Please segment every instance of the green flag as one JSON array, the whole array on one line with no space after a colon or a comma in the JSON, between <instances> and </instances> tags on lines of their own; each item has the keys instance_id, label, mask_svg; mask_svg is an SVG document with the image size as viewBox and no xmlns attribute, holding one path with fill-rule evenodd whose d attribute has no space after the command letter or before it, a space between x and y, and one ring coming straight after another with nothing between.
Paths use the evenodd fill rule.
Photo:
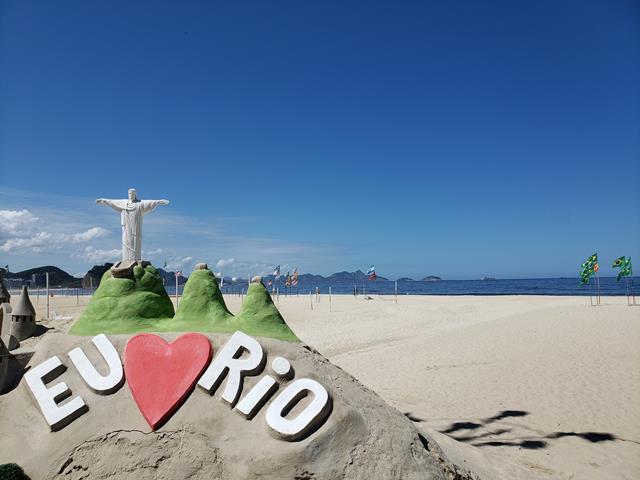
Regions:
<instances>
[{"instance_id":1,"label":"green flag","mask_svg":"<svg viewBox=\"0 0 640 480\"><path fill-rule=\"evenodd\" d=\"M620 268L617 277L617 281L620 281L621 278L627 276L632 276L631 258L626 258L623 256L618 258L613 262L612 267L615 268Z\"/></svg>"},{"instance_id":2,"label":"green flag","mask_svg":"<svg viewBox=\"0 0 640 480\"><path fill-rule=\"evenodd\" d=\"M581 280L581 284L589 284L589 280L590 276L594 275L599 269L598 261L598 257L597 253L595 253L589 257L582 263L580 273Z\"/></svg>"}]
</instances>

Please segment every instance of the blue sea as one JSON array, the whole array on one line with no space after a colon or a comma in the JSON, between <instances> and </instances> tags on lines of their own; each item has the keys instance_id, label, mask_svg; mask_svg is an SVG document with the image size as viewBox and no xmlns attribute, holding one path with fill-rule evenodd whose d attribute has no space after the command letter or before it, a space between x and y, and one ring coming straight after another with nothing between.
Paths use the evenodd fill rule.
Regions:
<instances>
[{"instance_id":1,"label":"blue sea","mask_svg":"<svg viewBox=\"0 0 640 480\"><path fill-rule=\"evenodd\" d=\"M596 294L596 287L594 278L589 285L580 286L578 278L549 278L545 279L508 279L486 280L443 280L431 282L415 281L404 281L398 282L398 294L425 295L526 295L587 296ZM381 294L386 295L393 294L395 287L394 281L379 280L361 282L355 286L353 282L345 283L333 283L301 284L297 287L290 287L287 292L294 293L307 294L318 287L321 293L328 293L330 285L333 294L352 294L356 287L359 294L365 293L375 295ZM627 295L627 280L623 278L619 283L615 277L600 277L600 296L622 296ZM246 290L246 284L224 285L222 289L224 294L238 293L242 290ZM640 297L640 277L631 277L629 283ZM282 279L278 288L281 295L285 294L286 289Z\"/></svg>"},{"instance_id":2,"label":"blue sea","mask_svg":"<svg viewBox=\"0 0 640 480\"><path fill-rule=\"evenodd\" d=\"M587 296L596 294L595 279L588 285L580 286L578 278L548 278L546 279L507 279L485 280L443 280L430 282L416 281L398 281L398 294L425 295L543 295L566 296ZM353 294L355 288L358 294L385 295L393 295L395 290L395 281L381 280L358 282L330 283L326 280L316 283L301 282L299 286L287 289L284 284L285 279L281 278L278 288L280 294L307 294L315 291L317 286L321 294L327 294L330 286L333 294ZM627 278L617 282L615 277L600 277L600 296L627 296ZM79 296L92 295L92 291L88 289L59 288L51 290L57 295L70 296ZM221 289L224 294L240 294L246 292L247 284L245 280L232 285L227 283ZM630 277L629 281L630 293L640 297L640 277ZM33 289L29 291L31 296L44 295L44 289ZM175 286L166 285L166 290L169 295L175 295ZM11 295L20 296L20 290L10 289ZM182 295L184 285L180 285L178 294Z\"/></svg>"}]
</instances>

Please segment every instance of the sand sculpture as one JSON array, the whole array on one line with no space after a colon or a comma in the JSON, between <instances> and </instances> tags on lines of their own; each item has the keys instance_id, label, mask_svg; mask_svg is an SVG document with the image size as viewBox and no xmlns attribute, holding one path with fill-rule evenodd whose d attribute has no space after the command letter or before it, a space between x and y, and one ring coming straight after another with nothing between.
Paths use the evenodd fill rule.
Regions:
<instances>
[{"instance_id":1,"label":"sand sculpture","mask_svg":"<svg viewBox=\"0 0 640 480\"><path fill-rule=\"evenodd\" d=\"M10 322L12 310L10 303L7 302L0 305L0 310L2 310L4 318L7 319L2 326L2 336L7 336L10 332L10 328L11 322Z\"/></svg>"},{"instance_id":2,"label":"sand sculpture","mask_svg":"<svg viewBox=\"0 0 640 480\"><path fill-rule=\"evenodd\" d=\"M5 345L4 341L0 337L0 392L2 392L4 388L8 374L10 354L8 349ZM0 317L2 314L0 312ZM2 321L1 317L0 322Z\"/></svg>"},{"instance_id":3,"label":"sand sculpture","mask_svg":"<svg viewBox=\"0 0 640 480\"><path fill-rule=\"evenodd\" d=\"M167 201L139 201L131 190L129 200L98 200L121 212L123 227L123 260L105 272L93 297L68 334L43 334L20 383L1 397L0 424L12 434L0 436L0 464L19 464L31 478L76 480L90 478L255 479L259 478L338 479L348 478L465 479L426 435L419 433L411 421L349 375L299 341L274 304L260 277L252 279L239 314L229 312L214 274L204 262L196 265L186 284L176 312L156 268L140 258L142 215ZM33 334L35 313L24 288L12 320L11 332L22 339ZM0 388L6 376L5 361L0 364ZM0 358L10 354L0 340Z\"/></svg>"},{"instance_id":4,"label":"sand sculpture","mask_svg":"<svg viewBox=\"0 0 640 480\"><path fill-rule=\"evenodd\" d=\"M198 346L201 362L191 369L191 362L182 360L183 372L172 380L173 372L159 364L149 380L149 374L136 377L135 353L127 350L142 347L137 353L145 359L146 335L103 335L103 340L67 335L45 335L30 362L29 379L34 386L41 374L47 383L40 382L41 395L53 402L58 394L69 398L53 407L67 409L68 420L63 415L45 420L28 382L23 379L13 391L1 397L4 408L0 409L0 422L12 435L0 437L0 463L17 462L31 478L48 479L112 478L233 479L283 478L330 479L359 478L447 479L460 478L432 440L417 430L411 422L348 374L302 344L237 334L191 334L204 346L211 345L213 358L207 366L207 351ZM165 419L162 410L155 410L154 395L145 395L145 376L157 391L175 395L186 380L187 394ZM153 335L153 345L174 345L180 342L178 334ZM82 351L100 373L93 372L76 352ZM175 352L188 355L192 350L188 344ZM302 396L308 386L316 391ZM291 415L284 414L293 401ZM246 347L249 355L237 354ZM125 375L119 370L124 362Z\"/></svg>"},{"instance_id":5,"label":"sand sculpture","mask_svg":"<svg viewBox=\"0 0 640 480\"><path fill-rule=\"evenodd\" d=\"M0 309L5 320L0 326L0 337L8 337L10 333L11 315L10 294L7 289L4 282L4 277L6 270L0 267Z\"/></svg>"},{"instance_id":6,"label":"sand sculpture","mask_svg":"<svg viewBox=\"0 0 640 480\"><path fill-rule=\"evenodd\" d=\"M22 291L16 306L12 311L11 316L11 323L10 334L19 341L25 340L33 335L36 327L36 313L29 297L27 287L23 285Z\"/></svg>"},{"instance_id":7,"label":"sand sculpture","mask_svg":"<svg viewBox=\"0 0 640 480\"><path fill-rule=\"evenodd\" d=\"M298 340L277 309L260 278L255 278L249 287L240 312L235 317L227 308L214 273L203 263L197 265L184 287L183 295L175 315L172 303L155 268L146 262L137 262L130 270L130 275L114 276L113 269L105 272L100 284L88 306L73 326L70 333L80 335L94 335L102 333L171 332L213 332L230 333L241 331L249 334L291 341Z\"/></svg>"},{"instance_id":8,"label":"sand sculpture","mask_svg":"<svg viewBox=\"0 0 640 480\"><path fill-rule=\"evenodd\" d=\"M167 204L168 200L138 200L134 189L130 189L128 199L120 200L98 199L96 203L109 205L121 214L122 234L122 260L105 272L88 306L73 326L70 333L80 335L95 335L101 333L172 332L240 332L292 341L298 340L279 313L259 277L249 286L243 307L235 318L227 308L219 288L218 281L206 263L198 263L184 287L183 296L176 313L157 270L148 262L141 259L142 245L142 217L157 206Z\"/></svg>"},{"instance_id":9,"label":"sand sculpture","mask_svg":"<svg viewBox=\"0 0 640 480\"><path fill-rule=\"evenodd\" d=\"M9 303L10 303L10 298L11 296L6 287L4 281L4 277L6 273L6 271L4 268L0 268L0 304Z\"/></svg>"}]
</instances>

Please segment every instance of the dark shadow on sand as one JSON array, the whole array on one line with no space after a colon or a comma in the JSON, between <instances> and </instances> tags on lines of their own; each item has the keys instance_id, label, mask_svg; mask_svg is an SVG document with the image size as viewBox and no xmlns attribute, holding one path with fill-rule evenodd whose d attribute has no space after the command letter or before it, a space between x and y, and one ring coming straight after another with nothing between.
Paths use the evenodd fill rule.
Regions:
<instances>
[{"instance_id":1,"label":"dark shadow on sand","mask_svg":"<svg viewBox=\"0 0 640 480\"><path fill-rule=\"evenodd\" d=\"M8 393L17 387L25 373L29 370L30 366L26 366L26 365L34 354L34 352L28 352L15 356L11 355L8 359L9 365L4 387L0 391L0 395Z\"/></svg>"},{"instance_id":2,"label":"dark shadow on sand","mask_svg":"<svg viewBox=\"0 0 640 480\"><path fill-rule=\"evenodd\" d=\"M36 324L35 329L33 335L33 337L37 337L41 336L49 330L53 329L53 327L47 327L41 324Z\"/></svg>"},{"instance_id":3,"label":"dark shadow on sand","mask_svg":"<svg viewBox=\"0 0 640 480\"><path fill-rule=\"evenodd\" d=\"M504 410L491 417L477 421L459 421L453 423L440 432L457 441L480 447L515 447L527 449L545 449L549 444L548 440L552 440L567 437L575 437L593 443L598 443L610 441L626 441L637 442L620 438L614 434L605 432L556 432L523 438L516 438L485 441L479 441L484 438L503 435L509 433L513 429L497 429L473 435L452 435L453 433L467 431L475 431L481 428L487 428L492 424L508 418L528 416L529 412L521 410ZM538 433L543 433L523 425L525 429L534 431Z\"/></svg>"},{"instance_id":4,"label":"dark shadow on sand","mask_svg":"<svg viewBox=\"0 0 640 480\"><path fill-rule=\"evenodd\" d=\"M546 448L548 444L547 442L538 440L523 440L519 441L494 441L475 443L471 445L479 447L492 446L510 446L528 449L539 449Z\"/></svg>"},{"instance_id":5,"label":"dark shadow on sand","mask_svg":"<svg viewBox=\"0 0 640 480\"><path fill-rule=\"evenodd\" d=\"M598 443L606 441L613 441L619 439L616 435L608 433L596 432L556 432L548 435L546 438L553 439L574 436L593 443Z\"/></svg>"},{"instance_id":6,"label":"dark shadow on sand","mask_svg":"<svg viewBox=\"0 0 640 480\"><path fill-rule=\"evenodd\" d=\"M405 412L404 415L410 420L414 422L422 422L426 419L424 419L415 415L411 412Z\"/></svg>"}]
</instances>

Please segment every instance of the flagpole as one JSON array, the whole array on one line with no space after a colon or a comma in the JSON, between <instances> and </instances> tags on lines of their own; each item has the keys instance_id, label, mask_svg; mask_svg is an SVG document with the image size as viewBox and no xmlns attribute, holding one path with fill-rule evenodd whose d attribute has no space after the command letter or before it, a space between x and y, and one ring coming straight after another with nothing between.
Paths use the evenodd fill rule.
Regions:
<instances>
[{"instance_id":1,"label":"flagpole","mask_svg":"<svg viewBox=\"0 0 640 480\"><path fill-rule=\"evenodd\" d=\"M176 289L175 294L176 304L176 308L177 310L179 300L178 297L178 278L179 274L177 271L175 274L175 279Z\"/></svg>"},{"instance_id":2,"label":"flagpole","mask_svg":"<svg viewBox=\"0 0 640 480\"><path fill-rule=\"evenodd\" d=\"M331 309L332 291L331 286L329 286L329 310L331 313Z\"/></svg>"},{"instance_id":3,"label":"flagpole","mask_svg":"<svg viewBox=\"0 0 640 480\"><path fill-rule=\"evenodd\" d=\"M395 302L397 305L397 291L398 293L397 284L397 279L395 282Z\"/></svg>"},{"instance_id":4,"label":"flagpole","mask_svg":"<svg viewBox=\"0 0 640 480\"><path fill-rule=\"evenodd\" d=\"M630 285L630 278L628 277L626 277L626 286L627 302L628 306L631 306L631 297L630 292L631 294Z\"/></svg>"},{"instance_id":5,"label":"flagpole","mask_svg":"<svg viewBox=\"0 0 640 480\"><path fill-rule=\"evenodd\" d=\"M46 282L46 319L49 320L50 316L50 302L49 281L49 272L45 272Z\"/></svg>"},{"instance_id":6,"label":"flagpole","mask_svg":"<svg viewBox=\"0 0 640 480\"><path fill-rule=\"evenodd\" d=\"M354 274L354 295L357 299L358 294L357 291L357 279L355 271Z\"/></svg>"}]
</instances>

